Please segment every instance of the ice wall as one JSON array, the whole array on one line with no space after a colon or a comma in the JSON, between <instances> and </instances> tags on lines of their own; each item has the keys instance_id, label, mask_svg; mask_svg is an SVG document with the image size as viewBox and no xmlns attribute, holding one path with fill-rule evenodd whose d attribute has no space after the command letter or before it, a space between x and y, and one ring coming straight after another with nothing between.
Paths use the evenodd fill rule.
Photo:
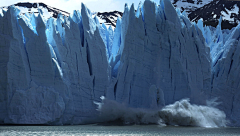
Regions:
<instances>
[{"instance_id":1,"label":"ice wall","mask_svg":"<svg viewBox=\"0 0 240 136\"><path fill-rule=\"evenodd\" d=\"M145 1L141 6L141 3L138 10L139 12L135 13L133 4L130 9L125 8L124 18L121 20L127 22L127 24L122 24L122 28L127 27L127 31L125 36L125 40L121 43L123 47L122 52L120 47L121 58L117 76L111 91L108 90L111 94L110 98L122 103L127 103L130 107L139 108L159 108L165 105L161 103L159 94L164 94L164 100L167 105L183 98L190 98L197 103L202 103L205 99L205 93L210 91L211 87L211 68L210 70L211 62L209 49L206 45L200 30L196 26L191 24L183 15L178 15L170 2L166 0L164 0L159 7L150 1ZM183 21L188 21L187 24Z\"/></svg>"},{"instance_id":2,"label":"ice wall","mask_svg":"<svg viewBox=\"0 0 240 136\"><path fill-rule=\"evenodd\" d=\"M220 25L212 32L209 27L204 27L201 21L196 24L189 21L185 14L175 10L169 0L160 0L160 6L149 0L140 3L136 12L133 4L130 8L126 4L122 19L118 19L115 30L100 24L97 17L92 18L91 12L83 3L81 11L74 11L70 17L66 17L59 14L57 19L51 18L47 20L40 14L36 16L32 14L19 15L19 10L13 6L6 12L0 15L0 111L0 124L52 124L56 125L67 124L81 124L94 122L99 113L96 109L97 105L93 102L101 102L101 96L130 108L139 108L159 110L165 106L185 98L190 98L193 104L205 104L207 99L218 97L222 104L217 107L227 113L227 117L232 120L234 125L239 125L239 97L238 92L239 84L238 55L239 27L231 31L222 32Z\"/></svg>"},{"instance_id":3,"label":"ice wall","mask_svg":"<svg viewBox=\"0 0 240 136\"><path fill-rule=\"evenodd\" d=\"M11 7L0 19L1 19L1 77L1 122L11 124L75 124L84 123L84 119L96 116L96 105L92 102L100 100L100 96L105 95L105 91L107 87L109 77L107 56L104 42L100 35L99 28L91 17L90 12L83 4L81 14L76 10L71 17L67 18L59 15L57 20L51 19L45 21L40 13L38 16L31 15L19 16L18 11L15 7Z\"/></svg>"},{"instance_id":4,"label":"ice wall","mask_svg":"<svg viewBox=\"0 0 240 136\"><path fill-rule=\"evenodd\" d=\"M240 109L239 104L239 97L240 99L239 92L239 80L240 76L239 61L240 56L239 51L239 42L240 32L239 34L240 27L239 25L231 30L221 30L221 19L220 17L218 26L214 29L210 30L209 26L204 26L202 31L206 40L207 45L211 48L210 55L211 53L212 64L211 71L212 69L211 84L211 92L207 95L208 99L217 98L221 104L217 107L222 110L226 113L228 117L231 122L230 125L235 126L240 126L239 118L240 120L239 109ZM198 25L202 26L202 22L199 22Z\"/></svg>"},{"instance_id":5,"label":"ice wall","mask_svg":"<svg viewBox=\"0 0 240 136\"><path fill-rule=\"evenodd\" d=\"M239 40L240 36L240 26L238 25L233 31L230 35L228 39L223 46L220 51L217 52L218 56L218 60L213 63L212 88L211 93L211 97L219 97L219 100L223 103L218 107L222 110L225 111L228 116L232 119L232 125L235 126L239 126L240 124L239 120L240 118L240 104L239 106L240 100L240 81L239 83L240 75L240 64L239 66L240 58L240 44Z\"/></svg>"}]
</instances>

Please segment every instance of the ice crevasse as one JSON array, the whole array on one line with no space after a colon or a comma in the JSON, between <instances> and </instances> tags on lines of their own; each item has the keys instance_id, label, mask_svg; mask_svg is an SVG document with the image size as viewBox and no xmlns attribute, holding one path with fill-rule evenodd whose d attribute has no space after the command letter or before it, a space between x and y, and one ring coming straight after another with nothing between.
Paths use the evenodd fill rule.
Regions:
<instances>
[{"instance_id":1,"label":"ice crevasse","mask_svg":"<svg viewBox=\"0 0 240 136\"><path fill-rule=\"evenodd\" d=\"M93 18L90 10L82 3L81 11L74 11L70 18L59 14L57 19L43 17L40 10L38 15L31 14L19 15L19 9L13 6L0 15L0 124L48 124L52 125L92 123L98 121L99 115L96 103L102 103L101 95L109 100L133 109L163 110L160 117L166 119L164 110L168 111L171 106L165 106L178 101L177 105L188 105L188 101L179 101L185 98L190 98L191 103L198 105L207 105L206 101L217 97L220 104L216 107L225 112L231 126L240 126L240 95L239 91L240 71L240 61L239 44L240 30L239 26L230 31L221 30L221 23L214 29L204 26L201 20L196 24L189 21L185 13L175 9L169 0L161 0L159 5L149 0L145 0L144 3L140 3L136 12L134 6L125 5L123 17L118 19L115 30L100 23L97 17Z\"/></svg>"}]
</instances>

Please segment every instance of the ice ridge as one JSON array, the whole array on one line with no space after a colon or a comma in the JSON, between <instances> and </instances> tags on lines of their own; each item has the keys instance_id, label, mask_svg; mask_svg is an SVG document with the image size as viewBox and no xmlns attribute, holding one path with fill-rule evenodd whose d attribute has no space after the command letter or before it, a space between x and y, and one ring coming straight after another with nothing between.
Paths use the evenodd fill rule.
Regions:
<instances>
[{"instance_id":1,"label":"ice ridge","mask_svg":"<svg viewBox=\"0 0 240 136\"><path fill-rule=\"evenodd\" d=\"M108 99L117 103L123 103L129 108L147 109L158 111L168 109L168 105L177 102L189 104L189 101L179 101L185 98L189 98L193 104L206 105L206 100L218 97L221 104L216 107L225 112L227 118L231 121L230 125L236 126L240 125L239 103L240 97L239 91L240 87L239 42L240 30L239 26L230 30L221 30L221 18L216 29L204 25L200 19L197 24L190 22L185 13L175 9L169 0L160 0L160 6L150 0L140 3L136 12L133 4L130 9L126 3L123 17L118 19L115 30L108 28L104 24L100 25L97 17L92 18L92 13L83 3L80 11L74 11L72 15L68 17L59 14L57 19L50 18L46 19L40 14L36 15L32 14L20 15L18 9L12 6L0 16L0 114L0 124L51 124L55 125L70 124L82 124L96 122L98 113L96 102L101 102L100 96L104 96ZM224 118L223 114L219 114L220 118ZM225 126L219 124L211 126ZM201 124L196 126L205 126Z\"/></svg>"}]
</instances>

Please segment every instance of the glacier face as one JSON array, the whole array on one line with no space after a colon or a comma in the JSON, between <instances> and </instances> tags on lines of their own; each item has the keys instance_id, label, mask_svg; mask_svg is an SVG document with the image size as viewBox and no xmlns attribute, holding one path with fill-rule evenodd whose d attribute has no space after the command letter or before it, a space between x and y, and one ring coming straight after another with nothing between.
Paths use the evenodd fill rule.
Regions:
<instances>
[{"instance_id":1,"label":"glacier face","mask_svg":"<svg viewBox=\"0 0 240 136\"><path fill-rule=\"evenodd\" d=\"M126 4L122 19L118 19L115 30L100 24L97 17L93 18L90 10L83 3L81 12L75 11L69 18L59 14L57 19L51 18L47 20L40 14L36 16L32 14L19 15L19 10L13 6L0 15L0 116L0 124L51 124L55 125L68 124L81 124L95 122L98 116L97 105L93 102L101 102L101 96L132 108L155 109L161 109L166 105L171 104L184 98L190 98L194 104L205 104L206 100L218 97L221 104L217 107L225 112L232 125L240 126L239 103L240 96L239 89L240 70L239 65L239 35L239 26L230 31L221 31L221 23L214 31L208 27L204 27L201 21L196 24L189 21L185 13L175 9L169 0L161 0L159 6L149 0L145 0L144 4L140 3L136 12L133 4L130 8Z\"/></svg>"},{"instance_id":2,"label":"glacier face","mask_svg":"<svg viewBox=\"0 0 240 136\"><path fill-rule=\"evenodd\" d=\"M123 18L122 21L128 22L128 30L125 35L124 46L121 56L117 79L114 92L116 101L121 102L127 102L132 107L140 107L149 108L154 105L160 106L162 104L155 100L153 104L151 97L155 97L163 90L166 105L172 103L179 99L187 97L199 103L203 99L198 99L201 94L210 90L210 77L211 73L210 66L211 62L210 57L208 52L209 48L205 45L203 36L198 34L199 29L192 25L182 24L180 19L185 17L179 14L179 17L169 1L162 1L163 8L155 7L155 4L145 0L144 4L139 6L141 12L138 18L135 16L134 7L132 6L129 11L125 11L124 15L128 13L129 18ZM152 95L150 89L153 84L157 88Z\"/></svg>"}]
</instances>

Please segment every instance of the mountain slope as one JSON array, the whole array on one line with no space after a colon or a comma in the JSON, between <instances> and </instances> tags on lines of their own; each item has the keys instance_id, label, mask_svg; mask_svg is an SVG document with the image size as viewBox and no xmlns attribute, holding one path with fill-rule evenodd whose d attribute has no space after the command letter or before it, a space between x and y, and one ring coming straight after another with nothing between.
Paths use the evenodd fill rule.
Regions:
<instances>
[{"instance_id":1,"label":"mountain slope","mask_svg":"<svg viewBox=\"0 0 240 136\"><path fill-rule=\"evenodd\" d=\"M13 5L17 7L20 9L20 14L23 15L27 13L35 13L36 15L40 12L38 12L38 8L42 10L43 12L43 17L47 18L47 19L51 17L56 18L57 18L58 14L60 13L65 16L67 17L70 16L70 13L67 12L56 8L52 7L40 2L41 3L33 3L26 2L22 3L18 3ZM117 18L119 17L121 18L123 14L122 12L116 11L112 11L108 12L98 12L92 13L92 16L98 16L100 24L105 23L106 26L111 26L115 28L116 26ZM1 7L0 9L5 10L7 10L11 5L9 6Z\"/></svg>"},{"instance_id":2,"label":"mountain slope","mask_svg":"<svg viewBox=\"0 0 240 136\"><path fill-rule=\"evenodd\" d=\"M203 20L204 25L208 25L216 27L218 23L218 21L221 15L223 17L222 28L223 29L231 29L237 25L240 19L239 9L240 5L240 2L236 1L216 0L171 0L171 1L174 6L174 7L178 8L182 11L180 12L186 11L186 13L191 21L197 22L198 20L202 18ZM69 16L71 14L69 13L61 10L47 5L43 3L18 3L13 5L20 8L21 14L30 13L38 13L38 4L40 9L42 9L43 13L43 16L47 18L52 17L57 18L58 14L60 13L65 16ZM116 26L117 18L122 17L123 13L118 11L111 11L109 12L98 12L92 13L92 16L98 16L100 24L105 23L106 26L112 26L114 29ZM3 7L1 8L6 10L9 6L7 7Z\"/></svg>"},{"instance_id":3,"label":"mountain slope","mask_svg":"<svg viewBox=\"0 0 240 136\"><path fill-rule=\"evenodd\" d=\"M176 7L181 9L181 12L186 11L187 14L192 13L190 12L194 11L199 8L202 7L207 4L211 2L212 1L214 0L171 0L171 1L175 8Z\"/></svg>"},{"instance_id":4,"label":"mountain slope","mask_svg":"<svg viewBox=\"0 0 240 136\"><path fill-rule=\"evenodd\" d=\"M196 10L191 12L188 16L189 17L191 21L196 21L202 18L204 22L204 24L209 25L216 27L218 23L218 21L221 15L223 17L222 28L223 29L230 29L233 27L237 26L238 22L239 24L240 16L240 12L239 10L240 6L240 2L238 1L217 0L213 0L213 1L207 4L200 8L196 9Z\"/></svg>"},{"instance_id":5,"label":"mountain slope","mask_svg":"<svg viewBox=\"0 0 240 136\"><path fill-rule=\"evenodd\" d=\"M38 11L38 8L42 9L43 13L43 16L47 18L52 17L57 18L58 14L60 13L66 16L67 16L71 15L67 12L53 7L52 7L40 2L41 3L35 3L23 2L25 3L20 3L14 4L14 7L15 6L19 8L21 13L20 14L32 13L36 13L37 15ZM13 5L10 5L9 6L1 7L1 9L6 10L11 6Z\"/></svg>"},{"instance_id":6,"label":"mountain slope","mask_svg":"<svg viewBox=\"0 0 240 136\"><path fill-rule=\"evenodd\" d=\"M104 23L105 23L105 25L114 27L115 29L116 25L118 16L119 17L121 18L123 14L122 12L116 11L112 11L108 12L98 12L92 15L94 16L98 16L99 20L101 24Z\"/></svg>"}]
</instances>

